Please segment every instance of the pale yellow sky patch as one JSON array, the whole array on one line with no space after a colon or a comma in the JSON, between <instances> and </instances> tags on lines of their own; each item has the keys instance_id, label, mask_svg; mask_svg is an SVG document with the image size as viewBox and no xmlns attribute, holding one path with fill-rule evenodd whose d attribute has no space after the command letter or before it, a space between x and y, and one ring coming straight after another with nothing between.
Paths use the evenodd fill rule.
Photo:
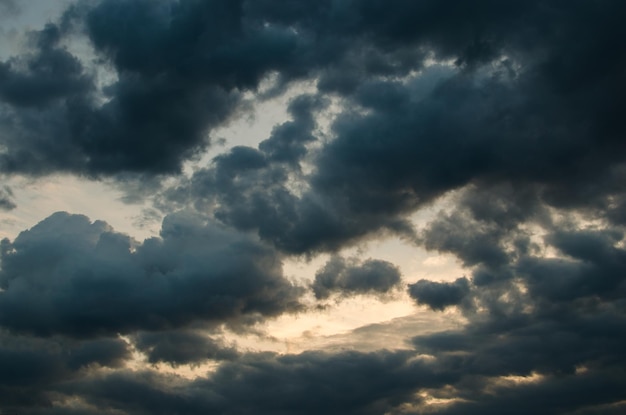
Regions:
<instances>
[{"instance_id":1,"label":"pale yellow sky patch","mask_svg":"<svg viewBox=\"0 0 626 415\"><path fill-rule=\"evenodd\" d=\"M122 192L102 182L83 179L68 175L48 176L42 179L14 178L6 182L12 187L17 208L9 212L0 212L0 238L13 239L22 231L32 227L53 213L59 211L86 215L92 220L104 220L117 231L125 233L138 240L157 235L161 224L151 227L138 227L134 222L144 206L136 204L127 204L121 201Z\"/></svg>"}]
</instances>

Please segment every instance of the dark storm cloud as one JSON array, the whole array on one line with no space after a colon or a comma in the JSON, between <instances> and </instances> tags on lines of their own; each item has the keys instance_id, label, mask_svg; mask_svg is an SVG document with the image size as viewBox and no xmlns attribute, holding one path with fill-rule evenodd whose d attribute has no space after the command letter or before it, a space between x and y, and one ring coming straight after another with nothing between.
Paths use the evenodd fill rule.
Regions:
<instances>
[{"instance_id":1,"label":"dark storm cloud","mask_svg":"<svg viewBox=\"0 0 626 415\"><path fill-rule=\"evenodd\" d=\"M413 339L414 350L367 353L306 353L299 355L245 354L230 362L223 363L212 376L191 381L156 374L122 373L89 376L67 382L46 384L44 389L82 398L103 410L118 409L130 414L183 412L190 413L222 412L247 413L402 413L402 404L409 403L423 409L425 404L416 394L424 392L441 399L462 399L435 411L442 414L511 412L512 403L520 414L533 410L543 414L599 411L625 399L623 374L626 322L623 310L623 293L608 290L598 269L602 266L607 277L623 281L622 262L623 249L615 246L622 236L616 231L598 232L564 230L546 238L547 242L569 256L568 269L545 273L541 268L524 267L514 279L496 279L480 286L468 286L468 281L460 279L451 284L430 283L423 297L429 299L433 308L444 308L457 291L472 296L485 311L470 307L464 308L469 324L457 330L421 335ZM154 361L180 362L198 354L214 359L218 357L211 343L196 348L199 338L187 338L183 331L140 335L136 344ZM539 376L531 383L513 384L511 378L532 376ZM518 261L541 260L534 251L527 251ZM486 200L484 209L474 208L475 212L495 211ZM183 338L185 347L169 348ZM37 407L40 403L28 401L23 407ZM555 283L561 284L550 290L541 285ZM415 353L431 357L415 359ZM527 289L514 288L520 284Z\"/></svg>"},{"instance_id":2,"label":"dark storm cloud","mask_svg":"<svg viewBox=\"0 0 626 415\"><path fill-rule=\"evenodd\" d=\"M388 293L400 284L401 278L399 269L394 265L386 261L369 259L365 261L353 261L334 256L316 274L312 287L317 299L324 299L335 293L344 296L350 296L360 294L382 295Z\"/></svg>"},{"instance_id":3,"label":"dark storm cloud","mask_svg":"<svg viewBox=\"0 0 626 415\"><path fill-rule=\"evenodd\" d=\"M240 107L240 92L255 91L263 78L271 73L277 74L279 84L293 80L318 78L319 90L351 95L373 79L403 76L420 69L427 56L456 59L459 66L471 68L507 53L525 53L529 47L523 36L546 42L555 41L553 34L546 30L542 20L552 18L549 8L543 8L532 2L517 2L505 5L492 1L482 1L469 7L465 2L424 2L408 5L404 2L354 1L321 1L312 6L303 0L285 3L213 0L209 1L163 2L106 0L95 3L83 2L67 11L58 26L50 25L62 40L79 33L85 35L101 60L97 64L109 66L118 79L101 89L105 102L92 90L100 88L78 63L69 73L82 80L83 93L77 98L72 84L49 82L47 73L12 67L11 62L21 60L36 62L51 51L39 44L28 59L23 55L3 64L6 70L11 69L4 95L9 104L48 102L39 126L24 122L12 125L8 119L28 120L29 113L11 105L5 127L8 135L22 138L10 139L3 166L4 171L33 172L23 153L39 149L40 173L52 170L77 170L97 174L113 174L122 171L161 173L178 171L182 162L208 146L207 133L231 117ZM56 146L71 148L73 157L62 163L55 158ZM53 53L66 55L65 61L76 60L60 44L52 48ZM50 147L46 153L38 143L45 143ZM536 27L527 23L536 17ZM42 86L36 93L31 90L36 85Z\"/></svg>"},{"instance_id":4,"label":"dark storm cloud","mask_svg":"<svg viewBox=\"0 0 626 415\"><path fill-rule=\"evenodd\" d=\"M78 337L129 332L140 329L150 330L177 327L196 321L204 321L236 325L298 309L301 290L283 278L281 260L275 251L249 238L190 215L181 214L168 217L164 220L160 238L151 238L141 244L131 241L128 236L114 232L106 223L99 221L92 223L84 216L56 213L29 230L21 233L13 243L3 240L0 304L0 323L5 327L18 331L43 335L64 334Z\"/></svg>"},{"instance_id":5,"label":"dark storm cloud","mask_svg":"<svg viewBox=\"0 0 626 415\"><path fill-rule=\"evenodd\" d=\"M104 102L91 90L96 88L94 79L83 79L84 68L60 46L45 46L39 42L28 61L30 68L17 68L12 64L18 57L2 65L2 96L7 105L3 124L8 146L3 155L2 170L9 172L44 173L51 170L85 171L92 174L113 174L121 172L167 173L179 171L182 162L206 147L208 131L226 120L240 107L240 92L250 89L254 90L264 75L287 59L297 42L295 35L285 28L265 27L261 24L244 22L240 2L226 1L196 2L111 1L98 2L92 9L85 4L69 10L63 21L67 27L61 31L53 25L61 37L67 37L67 31L84 30L103 64L108 64L118 79L103 88ZM76 75L85 89L77 97L71 80L52 80L53 72L69 62L73 64L71 71L61 71L62 78ZM42 113L35 125L26 122L32 114L18 106L40 104ZM72 159L60 161L55 153L65 146L71 149ZM37 63L53 53L58 60L38 71ZM26 153L37 149L37 162L46 164L35 171L33 156Z\"/></svg>"},{"instance_id":6,"label":"dark storm cloud","mask_svg":"<svg viewBox=\"0 0 626 415\"><path fill-rule=\"evenodd\" d=\"M410 89L400 84L386 83L366 90L357 99L371 112L361 116L352 114L340 116L334 126L337 138L324 147L317 161L318 169L312 180L314 189L344 202L350 213L393 217L410 212L448 191L478 180L544 185L546 200L554 193L575 193L575 184L596 179L603 188L613 186L606 174L609 167L605 162L622 154L621 142L610 137L623 132L612 131L602 139L604 124L597 114L586 114L581 119L576 108L564 112L564 107L573 107L568 98L534 84L526 85L528 73L521 74L515 79L507 80L505 74L490 75L482 80L476 75L463 72L444 81L423 99L414 100ZM605 85L607 96L611 86Z\"/></svg>"},{"instance_id":7,"label":"dark storm cloud","mask_svg":"<svg viewBox=\"0 0 626 415\"><path fill-rule=\"evenodd\" d=\"M67 13L60 27L52 25L37 35L41 38L31 57L18 57L3 63L3 97L8 104L3 124L8 145L2 160L4 171L45 172L58 169L114 174L123 171L161 173L178 171L182 162L208 145L206 133L232 116L240 106L240 92L256 89L265 75L276 72L279 82L318 76L320 90L351 96L350 105L368 108L368 115L342 114L334 126L335 139L322 149L312 181L314 193L303 199L291 239L312 233L308 221L346 224L351 216L362 225L346 225L334 235L312 235L335 245L378 229L407 229L400 217L450 190L480 178L548 183L546 193L555 203L579 187L565 184L564 176L591 183L621 160L621 126L615 108L615 91L623 90L621 54L609 52L621 33L620 6L575 2L562 10L559 2L508 2L480 1L470 6L462 1L434 2L322 1L312 5L299 0L287 3L238 1L132 2L109 0L90 6L87 2ZM107 102L98 105L93 82L79 62L59 44L42 41L53 32L61 39L82 29L99 56L117 74L117 80L103 89ZM387 79L423 69L424 58L456 59L456 74L444 76L435 91L418 93L413 86ZM268 143L263 150L274 158L303 156L301 145ZM64 65L73 66L57 81L50 80L49 75ZM19 106L46 103L43 113L36 114ZM12 62L25 61L20 69Z\"/></svg>"},{"instance_id":8,"label":"dark storm cloud","mask_svg":"<svg viewBox=\"0 0 626 415\"><path fill-rule=\"evenodd\" d=\"M335 36L342 31L340 21L347 14L347 10L321 11L318 22L311 26L304 24L307 16L294 14L292 22L274 20L272 10L248 2L219 0L209 1L160 2L107 0L96 3L82 2L66 11L58 26L51 24L45 30L56 32L56 41L68 39L79 32L86 36L100 60L94 63L109 68L118 79L103 87L94 79L86 75L87 70L61 45L36 41L32 53L13 58L3 64L2 97L7 104L3 123L8 144L1 167L5 172L45 173L56 170L72 170L96 175L126 172L170 173L179 171L181 163L202 151L209 143L207 136L211 129L226 121L241 108L241 92L255 91L264 77L271 73L278 73L278 88L292 80L310 78L318 74L334 73L331 78L350 68L360 68L363 60L371 61L360 72L363 79L370 73L388 75L408 72L416 61L411 50L385 52L380 48L360 44L355 51L353 40L362 37L363 29L357 29L344 40ZM32 114L20 107L35 104L44 112L32 126ZM37 61L50 62L48 56L55 54L57 62L38 71ZM49 79L56 69L71 64L58 81ZM57 154L68 150L69 146L71 158L59 160ZM35 149L39 157L27 154ZM34 37L47 37L44 31ZM322 10L331 5L325 1ZM18 67L14 62L26 62Z\"/></svg>"},{"instance_id":9,"label":"dark storm cloud","mask_svg":"<svg viewBox=\"0 0 626 415\"><path fill-rule=\"evenodd\" d=\"M515 214L519 222L544 204L564 209L610 207L604 215L620 222L620 196L623 192L623 126L617 119L615 93L624 89L622 56L611 48L623 29L616 16L625 13L621 6L606 7L575 2L560 13L558 3L522 2L506 6L493 2L479 2L468 11L466 4L420 2L413 6L363 1L312 5L295 2L277 9L271 1L247 6L249 16L262 16L276 25L292 24L302 36L313 32L322 46L331 33L339 51L343 41L375 48L425 48L440 58L457 58L456 65L415 66L419 75L407 80L390 79L368 72L363 80L350 76L357 83L343 96L345 105L330 127L333 139L306 155L305 147L289 148L289 155L314 166L311 174L294 179L292 172L301 169L296 164L289 170L279 165L275 146L280 130L257 150L267 165L237 165L229 161L258 149L238 149L195 177L191 200L211 199L220 206L214 215L228 224L244 230L257 230L260 236L286 252L301 253L335 250L373 234L392 231L412 240L416 237L407 216L450 191L470 185L477 186L476 198L509 185L509 196L524 188L522 195L513 195L521 203ZM507 252L497 252L487 240L507 231L496 222L481 236L486 242L462 260L470 265L490 255L492 262L507 263ZM431 249L451 250L462 241L430 238ZM461 217L450 217L448 227L463 226ZM216 186L214 176L237 178ZM588 66L594 56L604 64ZM567 62L568 77L562 76L565 58ZM578 39L578 50L569 46ZM500 215L508 217L513 212L501 211ZM603 27L597 37L595 27ZM295 192L292 183L301 184ZM421 26L414 21L428 21Z\"/></svg>"},{"instance_id":10,"label":"dark storm cloud","mask_svg":"<svg viewBox=\"0 0 626 415\"><path fill-rule=\"evenodd\" d=\"M536 7L532 2L510 2L505 5L491 0L476 2L470 5L465 2L454 0L445 2L425 1L408 4L401 0L386 2L375 0L351 1L320 1L313 4L304 0L278 3L271 1L246 2L246 9L250 16L262 18L274 24L294 26L304 38L310 37L314 42L302 61L310 67L322 66L317 86L324 91L350 95L362 84L376 77L401 77L415 70L421 69L425 59L433 53L442 59L456 58L461 65L484 61L496 55L502 47L500 37L508 34L517 17L530 12Z\"/></svg>"},{"instance_id":11,"label":"dark storm cloud","mask_svg":"<svg viewBox=\"0 0 626 415\"><path fill-rule=\"evenodd\" d=\"M623 15L623 7L611 3L611 7L581 3L570 3L559 19L553 13L560 8L557 4L529 3L519 15L507 4L504 19L478 20L480 29L475 35L496 41L498 53L487 67L479 64L461 66L455 74L442 78L430 92L420 94L409 84L391 81L363 83L355 92L354 103L368 110L365 114L346 113L339 116L333 127L336 139L324 146L316 162L317 170L311 181L316 192L334 197L335 204L346 208L344 216L397 217L412 211L450 190L472 183L514 183L514 187L537 186L544 201L562 207L585 205L619 191L620 183L611 171L624 162L623 127L617 120L615 90L625 90L623 54L614 53L614 41L623 35L616 14ZM595 189L596 198L592 199L580 189ZM559 26L558 32L544 26L547 20ZM512 31L500 26L510 18ZM452 37L457 33L448 26L445 33ZM486 15L499 10L494 4ZM368 218L373 230L378 222ZM410 6L401 10L410 16ZM454 21L454 12L445 16ZM415 9L430 3L421 2ZM472 22L472 14L464 19Z\"/></svg>"},{"instance_id":12,"label":"dark storm cloud","mask_svg":"<svg viewBox=\"0 0 626 415\"><path fill-rule=\"evenodd\" d=\"M593 230L582 230L576 222L560 222L549 218L536 193L519 189L514 196L509 188L469 188L459 200L456 207L451 213L441 214L428 225L420 237L426 248L453 254L467 266L473 268L473 282L479 286L496 285L520 278L533 295L535 302L545 299L553 302L572 301L578 298L596 296L602 299L612 300L624 295L625 284L623 276L626 264L623 250L620 246L624 237L623 229L612 227ZM532 240L533 227L545 233L544 237ZM546 257L544 254L547 247L559 253L558 257ZM602 209L595 209L594 214L602 216Z\"/></svg>"}]
</instances>

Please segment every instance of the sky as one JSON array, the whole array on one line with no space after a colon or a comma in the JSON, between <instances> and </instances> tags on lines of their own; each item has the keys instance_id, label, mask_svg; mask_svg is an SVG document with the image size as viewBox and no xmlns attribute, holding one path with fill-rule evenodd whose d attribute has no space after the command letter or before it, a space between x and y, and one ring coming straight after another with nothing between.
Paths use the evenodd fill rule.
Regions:
<instances>
[{"instance_id":1,"label":"sky","mask_svg":"<svg viewBox=\"0 0 626 415\"><path fill-rule=\"evenodd\" d=\"M0 413L21 415L282 414L509 414L610 415L626 413L626 128L620 104L626 94L626 6L620 0L315 0L0 0Z\"/></svg>"}]
</instances>

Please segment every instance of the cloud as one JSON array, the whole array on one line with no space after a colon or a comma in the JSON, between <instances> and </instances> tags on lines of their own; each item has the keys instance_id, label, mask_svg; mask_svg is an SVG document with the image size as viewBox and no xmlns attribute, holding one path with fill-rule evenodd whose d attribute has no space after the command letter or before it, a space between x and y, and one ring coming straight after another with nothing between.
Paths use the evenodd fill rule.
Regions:
<instances>
[{"instance_id":1,"label":"cloud","mask_svg":"<svg viewBox=\"0 0 626 415\"><path fill-rule=\"evenodd\" d=\"M178 379L153 374L123 373L66 385L64 389L80 393L87 401L101 408L118 408L132 413L146 411L157 414L180 410L186 413L231 412L246 414L258 412L312 414L323 412L331 414L376 414L393 409L397 402L405 400L410 395L414 385L437 385L450 379L433 372L428 363L421 361L408 362L406 352L394 353L382 351L369 354L348 352L332 355L321 353L308 353L292 356L281 356L270 354L260 354L222 365L213 376L181 384ZM165 384L173 385L167 388L160 387Z\"/></svg>"},{"instance_id":2,"label":"cloud","mask_svg":"<svg viewBox=\"0 0 626 415\"><path fill-rule=\"evenodd\" d=\"M391 232L413 240L417 237L408 217L451 191L474 185L477 196L508 187L508 196L523 188L523 195L513 196L524 203L516 215L530 215L524 208L546 205L558 208L611 207L607 215L619 222L619 206L624 160L620 136L625 133L614 117L614 89L624 87L618 68L622 62L612 53L606 52L607 65L588 66L588 58L609 47L611 38L582 35L596 23L581 24L586 6L578 3L558 18L534 1L505 6L482 1L475 11L453 1L445 7L427 1L414 6L363 1L340 6L307 6L298 1L286 8L275 8L273 2L262 2L244 9L252 16L262 15L275 25L292 24L304 39L312 33L324 44L328 36L341 35L334 50L342 51L342 42L353 42L356 51L363 45L374 49L424 51L431 53L431 59L456 59L456 63L426 66L413 62L414 73L366 71L362 80L355 71L347 71L354 86L334 88L331 93L343 99L341 110L331 123L331 136L312 152L298 146L299 163L313 167L306 177L293 176L300 166L285 167L268 159L280 131L259 148L246 150L266 159L267 166L226 166L224 158L195 176L192 203L212 198L219 207L215 217L239 229L256 230L261 237L287 252L304 253L336 250L369 237ZM541 22L556 18L566 36L542 30ZM565 59L578 69L565 78L558 69ZM236 177L239 183L223 182L221 188L216 187L212 176ZM472 255L494 255L494 260L507 261L502 252L476 253ZM322 75L317 86L319 94L329 94ZM570 39L582 38L579 49L569 49ZM476 33L464 20L468 15L475 19ZM602 8L593 11L613 22ZM347 17L341 28L333 18ZM464 17L448 10L465 10ZM311 137L311 130L302 132L300 137ZM334 65L326 62L328 75ZM590 110L587 102L599 103ZM622 29L611 26L614 35ZM499 232L497 222L492 232Z\"/></svg>"},{"instance_id":3,"label":"cloud","mask_svg":"<svg viewBox=\"0 0 626 415\"><path fill-rule=\"evenodd\" d=\"M531 291L536 295L550 301L571 301L579 298L592 296L604 300L613 300L626 294L626 282L622 274L626 269L626 252L621 248L615 247L615 244L623 240L623 233L609 230L599 232L585 231L558 231L548 237L556 248L560 249L568 257L557 260L548 258L523 258L518 265L519 272L526 277Z\"/></svg>"},{"instance_id":4,"label":"cloud","mask_svg":"<svg viewBox=\"0 0 626 415\"><path fill-rule=\"evenodd\" d=\"M624 379L614 368L624 359L620 350L624 344L624 337L613 330L624 324L623 316L607 314L600 311L585 312L565 308L553 311L551 317L545 314L548 310L544 309L533 315L514 315L500 316L494 315L482 324L477 322L465 330L418 336L414 340L417 350L438 356L440 363L449 369L458 368L468 381L456 384L453 396L465 400L439 411L443 414L497 412L510 407L512 401L520 414L531 409L547 414L556 412L573 413L578 409L622 401ZM602 348L594 347L597 342L603 344Z\"/></svg>"},{"instance_id":5,"label":"cloud","mask_svg":"<svg viewBox=\"0 0 626 415\"><path fill-rule=\"evenodd\" d=\"M21 59L15 58L10 60L0 66L0 97L4 102L17 107L37 107L42 108L55 101L60 99L87 93L92 86L92 80L85 73L79 60L68 52L57 46L62 34L59 27L49 23L42 31L33 34L38 51L36 55Z\"/></svg>"},{"instance_id":6,"label":"cloud","mask_svg":"<svg viewBox=\"0 0 626 415\"><path fill-rule=\"evenodd\" d=\"M69 8L59 21L34 34L34 49L3 63L3 97L6 103L3 124L9 139L2 166L2 171L42 174L57 170L82 172L97 175L125 172L171 173L180 171L182 162L196 155L210 143L207 133L231 118L242 107L241 93L257 90L261 81L270 74L278 74L279 90L293 80L317 78L320 91L350 95L372 79L405 76L420 68L432 52L440 58L457 57L460 63L485 62L505 47L490 39L499 37L514 42L505 30L519 12L537 12L532 5L518 4L505 7L487 2L469 12L484 25L485 40L471 35L472 27L463 23L467 14L451 16L447 11L465 8L454 0L445 8L429 3L407 7L403 2L383 6L375 1L336 3L323 1L313 7L297 0L289 6L266 2L212 0L208 2L125 2L106 0L94 3L82 2ZM92 78L93 68L86 67L65 46L64 41L76 35L86 38L98 59L95 64L107 66L113 81ZM33 113L20 107L36 104L44 111L33 123ZM54 42L45 41L53 31ZM62 76L51 78L55 70ZM71 157L59 158L68 151ZM47 62L44 68L36 62ZM28 154L37 150L37 157Z\"/></svg>"},{"instance_id":7,"label":"cloud","mask_svg":"<svg viewBox=\"0 0 626 415\"><path fill-rule=\"evenodd\" d=\"M59 212L29 230L22 232L12 243L4 240L0 281L4 290L0 294L0 324L13 330L41 335L63 334L78 337L127 333L141 329L154 330L180 327L195 321L235 325L300 309L298 298L302 290L283 278L281 260L275 251L247 237L189 215L180 214L167 217L164 221L160 238L152 238L140 243L133 242L128 236L114 232L105 222L97 221L92 223L84 216Z\"/></svg>"},{"instance_id":8,"label":"cloud","mask_svg":"<svg viewBox=\"0 0 626 415\"><path fill-rule=\"evenodd\" d=\"M214 374L189 381L154 373L120 372L63 384L61 391L67 394L78 394L92 404L102 408L119 408L134 413L165 413L176 408L192 414L213 411L245 413L282 412L305 414L326 411L330 413L361 413L400 412L408 407L418 411L429 410L444 414L498 412L515 402L520 414L539 406L539 413L569 412L618 402L624 398L624 379L618 367L623 363L623 317L600 309L593 311L572 307L547 316L544 309L529 314L489 315L485 320L476 319L466 328L420 335L413 339L414 350L360 352L308 352L296 355L277 355L269 353L249 354L221 365ZM434 408L428 404L428 396L440 399L456 399L456 402ZM568 397L575 391L576 398Z\"/></svg>"},{"instance_id":9,"label":"cloud","mask_svg":"<svg viewBox=\"0 0 626 415\"><path fill-rule=\"evenodd\" d=\"M470 293L469 281L465 278L459 278L451 283L444 283L431 281L422 279L413 284L409 285L409 295L416 300L418 304L423 304L427 305L434 310L443 310L449 306L460 305Z\"/></svg>"},{"instance_id":10,"label":"cloud","mask_svg":"<svg viewBox=\"0 0 626 415\"><path fill-rule=\"evenodd\" d=\"M394 265L386 261L369 259L365 261L351 261L335 256L330 259L316 274L312 287L317 299L326 299L332 294L337 293L343 296L362 294L382 295L388 293L400 284L401 278L399 269Z\"/></svg>"},{"instance_id":11,"label":"cloud","mask_svg":"<svg viewBox=\"0 0 626 415\"><path fill-rule=\"evenodd\" d=\"M73 341L59 338L39 339L13 335L3 330L0 333L0 363L3 369L0 379L0 398L3 410L19 410L29 407L45 407L50 405L51 398L48 393L54 385L84 376L86 371L99 367L118 368L123 366L125 361L130 358L130 351L125 342L119 339L99 339L83 341Z\"/></svg>"},{"instance_id":12,"label":"cloud","mask_svg":"<svg viewBox=\"0 0 626 415\"><path fill-rule=\"evenodd\" d=\"M3 64L2 96L6 102L2 124L9 139L0 167L5 172L41 174L56 170L81 172L93 175L113 175L124 172L179 173L182 162L209 146L208 131L229 119L241 106L241 91L255 89L264 75L288 57L296 42L294 35L285 29L244 24L240 2L210 1L171 3L102 1L90 8L86 3L69 9L62 19L62 26L50 24L46 30L56 32L59 41L82 29L103 64L109 64L115 80L101 87L96 80L83 75L88 70L62 46L41 42L48 35L45 31L36 34L37 44L27 63L30 69L13 68L12 61ZM35 119L31 111L19 107L37 103L41 112ZM56 66L36 66L39 61L50 62L49 55L57 56ZM71 70L60 70L70 62ZM60 80L54 76L55 70L61 74ZM69 155L61 159L64 148Z\"/></svg>"},{"instance_id":13,"label":"cloud","mask_svg":"<svg viewBox=\"0 0 626 415\"><path fill-rule=\"evenodd\" d=\"M166 362L175 366L181 364L185 364L203 362L209 359L220 360L230 360L238 357L238 352L233 348L223 344L224 343L212 339L205 334L188 331L165 331L163 332L144 332L134 336L134 344L137 349L145 353L150 363Z\"/></svg>"}]
</instances>

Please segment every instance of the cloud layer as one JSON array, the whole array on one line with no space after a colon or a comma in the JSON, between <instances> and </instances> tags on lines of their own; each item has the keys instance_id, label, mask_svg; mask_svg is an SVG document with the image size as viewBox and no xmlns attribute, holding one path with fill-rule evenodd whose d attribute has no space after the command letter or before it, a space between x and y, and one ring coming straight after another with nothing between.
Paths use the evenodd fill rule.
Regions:
<instances>
[{"instance_id":1,"label":"cloud layer","mask_svg":"<svg viewBox=\"0 0 626 415\"><path fill-rule=\"evenodd\" d=\"M616 414L625 412L626 288L626 137L620 102L626 92L625 7L620 1L370 0L186 0L174 1L78 0L43 27L25 32L21 52L0 62L0 174L6 179L68 173L97 180L145 184L146 191L133 195L164 216L160 236L139 241L87 216L58 212L0 246L0 412L24 414L374 414ZM465 323L453 329L432 326L418 333L406 332L402 348L381 343L378 351L309 350L299 354L253 350L227 339L236 335L268 339L262 324L285 315L314 313L334 302L368 300L409 301L416 315L451 315ZM425 275L402 275L397 264L361 255L364 243L395 237L416 248L453 256L465 273L434 282ZM215 132L288 92L287 118L264 137L252 137L259 145L233 145L206 163L198 162L217 139ZM330 258L314 275L286 276L283 262ZM12 186L0 186L0 212L18 211ZM0 10L19 13L17 2L0 0ZM192 377L184 370L211 367Z\"/></svg>"}]
</instances>

